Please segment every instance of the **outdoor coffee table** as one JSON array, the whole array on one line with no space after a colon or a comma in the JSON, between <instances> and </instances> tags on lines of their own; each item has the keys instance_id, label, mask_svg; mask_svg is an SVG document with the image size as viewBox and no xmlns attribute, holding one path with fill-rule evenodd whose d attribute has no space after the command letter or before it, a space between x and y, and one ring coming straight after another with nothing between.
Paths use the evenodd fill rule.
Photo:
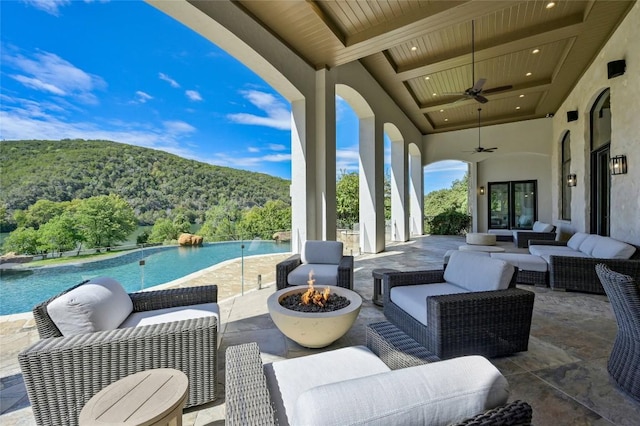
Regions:
<instances>
[{"instance_id":1,"label":"outdoor coffee table","mask_svg":"<svg viewBox=\"0 0 640 426\"><path fill-rule=\"evenodd\" d=\"M109 385L92 397L82 410L79 417L79 425L137 425L142 426L153 425L182 426L182 410L188 397L188 378L183 372L173 369L163 368L143 371L128 376Z\"/></svg>"}]
</instances>

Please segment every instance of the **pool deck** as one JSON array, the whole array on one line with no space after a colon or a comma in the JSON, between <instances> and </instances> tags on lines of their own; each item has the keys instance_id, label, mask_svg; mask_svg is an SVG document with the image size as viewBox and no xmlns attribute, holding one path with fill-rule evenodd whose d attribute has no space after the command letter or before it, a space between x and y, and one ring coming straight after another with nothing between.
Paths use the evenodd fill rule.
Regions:
<instances>
[{"instance_id":1,"label":"pool deck","mask_svg":"<svg viewBox=\"0 0 640 426\"><path fill-rule=\"evenodd\" d=\"M491 360L509 381L511 392L510 400L522 399L533 405L535 425L636 425L640 414L640 403L620 392L607 373L606 365L617 327L609 302L605 296L553 291L526 285L517 285L536 294L528 351ZM342 338L325 349L306 349L287 339L275 327L266 309L266 298L275 291L275 265L289 254L268 255L244 258L244 296L240 296L242 264L238 261L230 261L170 284L174 286L218 284L222 323L222 341L219 351L219 380L220 398L212 403L189 409L183 414L183 424L187 426L224 425L224 352L229 346L252 341L258 342L265 361L284 359L364 343L366 324L385 319L381 308L371 303L372 289L371 271L376 268L408 270L441 268L444 253L464 243L463 237L426 236L416 238L409 242L388 244L385 252L374 255L368 254L356 256L353 289L363 297L362 309L352 329ZM30 313L0 318L0 425L35 425L16 358L19 351L38 339ZM509 252L524 252L507 242L499 244ZM257 290L257 275L262 275L263 289Z\"/></svg>"}]
</instances>

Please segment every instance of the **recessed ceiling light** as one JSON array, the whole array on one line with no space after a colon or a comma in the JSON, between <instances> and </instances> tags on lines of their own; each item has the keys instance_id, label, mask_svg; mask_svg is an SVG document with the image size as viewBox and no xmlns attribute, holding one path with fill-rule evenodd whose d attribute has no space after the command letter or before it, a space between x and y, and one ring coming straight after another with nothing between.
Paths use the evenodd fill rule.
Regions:
<instances>
[{"instance_id":1,"label":"recessed ceiling light","mask_svg":"<svg viewBox=\"0 0 640 426\"><path fill-rule=\"evenodd\" d=\"M536 54L540 52L540 49L539 49L535 48L537 49L533 49L531 53L534 54Z\"/></svg>"},{"instance_id":2,"label":"recessed ceiling light","mask_svg":"<svg viewBox=\"0 0 640 426\"><path fill-rule=\"evenodd\" d=\"M448 118L445 118L444 121L447 122L448 122Z\"/></svg>"},{"instance_id":3,"label":"recessed ceiling light","mask_svg":"<svg viewBox=\"0 0 640 426\"><path fill-rule=\"evenodd\" d=\"M524 96L526 95L522 94L518 96L521 98L526 97Z\"/></svg>"},{"instance_id":4,"label":"recessed ceiling light","mask_svg":"<svg viewBox=\"0 0 640 426\"><path fill-rule=\"evenodd\" d=\"M440 109L439 112L442 112L440 113L444 112L444 109Z\"/></svg>"},{"instance_id":5,"label":"recessed ceiling light","mask_svg":"<svg viewBox=\"0 0 640 426\"><path fill-rule=\"evenodd\" d=\"M416 46L412 46L411 49L411 51L417 51L418 48Z\"/></svg>"},{"instance_id":6,"label":"recessed ceiling light","mask_svg":"<svg viewBox=\"0 0 640 426\"><path fill-rule=\"evenodd\" d=\"M531 72L527 72L526 75L527 77L532 75L532 73Z\"/></svg>"},{"instance_id":7,"label":"recessed ceiling light","mask_svg":"<svg viewBox=\"0 0 640 426\"><path fill-rule=\"evenodd\" d=\"M546 9L550 9L556 6L556 3L552 1L550 2L548 2L545 7Z\"/></svg>"},{"instance_id":8,"label":"recessed ceiling light","mask_svg":"<svg viewBox=\"0 0 640 426\"><path fill-rule=\"evenodd\" d=\"M437 93L432 93L432 96L437 96Z\"/></svg>"},{"instance_id":9,"label":"recessed ceiling light","mask_svg":"<svg viewBox=\"0 0 640 426\"><path fill-rule=\"evenodd\" d=\"M425 80L430 80L430 78L431 77L427 76L426 75Z\"/></svg>"},{"instance_id":10,"label":"recessed ceiling light","mask_svg":"<svg viewBox=\"0 0 640 426\"><path fill-rule=\"evenodd\" d=\"M519 110L520 108L520 106L518 106L517 105L516 110Z\"/></svg>"}]
</instances>

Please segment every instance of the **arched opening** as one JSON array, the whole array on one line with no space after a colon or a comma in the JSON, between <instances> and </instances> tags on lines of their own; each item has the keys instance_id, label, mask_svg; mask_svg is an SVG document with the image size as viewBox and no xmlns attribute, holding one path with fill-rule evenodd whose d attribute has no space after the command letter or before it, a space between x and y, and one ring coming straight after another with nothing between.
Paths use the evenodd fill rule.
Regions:
<instances>
[{"instance_id":1,"label":"arched opening","mask_svg":"<svg viewBox=\"0 0 640 426\"><path fill-rule=\"evenodd\" d=\"M437 229L431 229L431 224L434 217L451 211L469 215L470 211L469 196L469 168L466 162L455 160L445 160L432 163L424 167L424 199L425 233L441 232Z\"/></svg>"}]
</instances>

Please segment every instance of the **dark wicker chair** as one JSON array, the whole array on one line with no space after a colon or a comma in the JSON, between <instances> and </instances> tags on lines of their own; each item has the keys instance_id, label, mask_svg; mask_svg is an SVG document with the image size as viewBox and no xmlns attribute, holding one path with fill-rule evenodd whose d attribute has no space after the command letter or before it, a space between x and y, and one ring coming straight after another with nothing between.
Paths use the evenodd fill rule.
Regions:
<instances>
[{"instance_id":1,"label":"dark wicker chair","mask_svg":"<svg viewBox=\"0 0 640 426\"><path fill-rule=\"evenodd\" d=\"M287 259L281 262L276 265L276 284L278 291L289 286L288 279L289 274L295 269L302 264L302 258L300 254L294 254ZM338 265L338 272L337 281L334 285L349 289L353 289L353 280L354 256L344 255Z\"/></svg>"},{"instance_id":2,"label":"dark wicker chair","mask_svg":"<svg viewBox=\"0 0 640 426\"><path fill-rule=\"evenodd\" d=\"M518 231L514 230L513 240L515 245L519 248L528 248L531 240L550 240L552 241L556 239L556 226L552 231L548 232L536 232L529 230L524 230Z\"/></svg>"},{"instance_id":3,"label":"dark wicker chair","mask_svg":"<svg viewBox=\"0 0 640 426\"><path fill-rule=\"evenodd\" d=\"M89 399L106 386L133 373L155 368L174 368L184 372L189 380L189 393L186 407L199 405L216 399L217 383L217 350L218 322L214 316L153 325L111 330L72 336L61 336L60 332L47 313L47 307L58 295L34 307L33 314L39 334L42 339L19 354L18 358L37 425L77 425L80 412ZM129 294L132 300L134 312L138 312L180 306L217 302L217 285L133 293Z\"/></svg>"},{"instance_id":4,"label":"dark wicker chair","mask_svg":"<svg viewBox=\"0 0 640 426\"><path fill-rule=\"evenodd\" d=\"M501 356L527 350L535 295L533 292L515 288L515 273L508 289L426 297L429 327L424 325L406 312L389 298L392 287L444 282L444 270L428 270L426 271L396 272L384 274L383 283L384 313L389 321L441 359L474 354L489 357Z\"/></svg>"},{"instance_id":5,"label":"dark wicker chair","mask_svg":"<svg viewBox=\"0 0 640 426\"><path fill-rule=\"evenodd\" d=\"M226 425L233 426L276 425L276 421L270 393L268 388L262 361L257 343L249 343L230 347L226 351L225 395ZM455 424L460 426L467 425L531 425L532 409L529 404L521 400L517 400L479 414L471 418ZM394 369L399 367L389 364L389 368Z\"/></svg>"},{"instance_id":6,"label":"dark wicker chair","mask_svg":"<svg viewBox=\"0 0 640 426\"><path fill-rule=\"evenodd\" d=\"M631 276L612 271L609 267L603 264L598 264L595 268L599 278L609 299L617 321L618 330L614 344L609 358L607 367L610 374L622 390L640 402L640 269Z\"/></svg>"}]
</instances>

